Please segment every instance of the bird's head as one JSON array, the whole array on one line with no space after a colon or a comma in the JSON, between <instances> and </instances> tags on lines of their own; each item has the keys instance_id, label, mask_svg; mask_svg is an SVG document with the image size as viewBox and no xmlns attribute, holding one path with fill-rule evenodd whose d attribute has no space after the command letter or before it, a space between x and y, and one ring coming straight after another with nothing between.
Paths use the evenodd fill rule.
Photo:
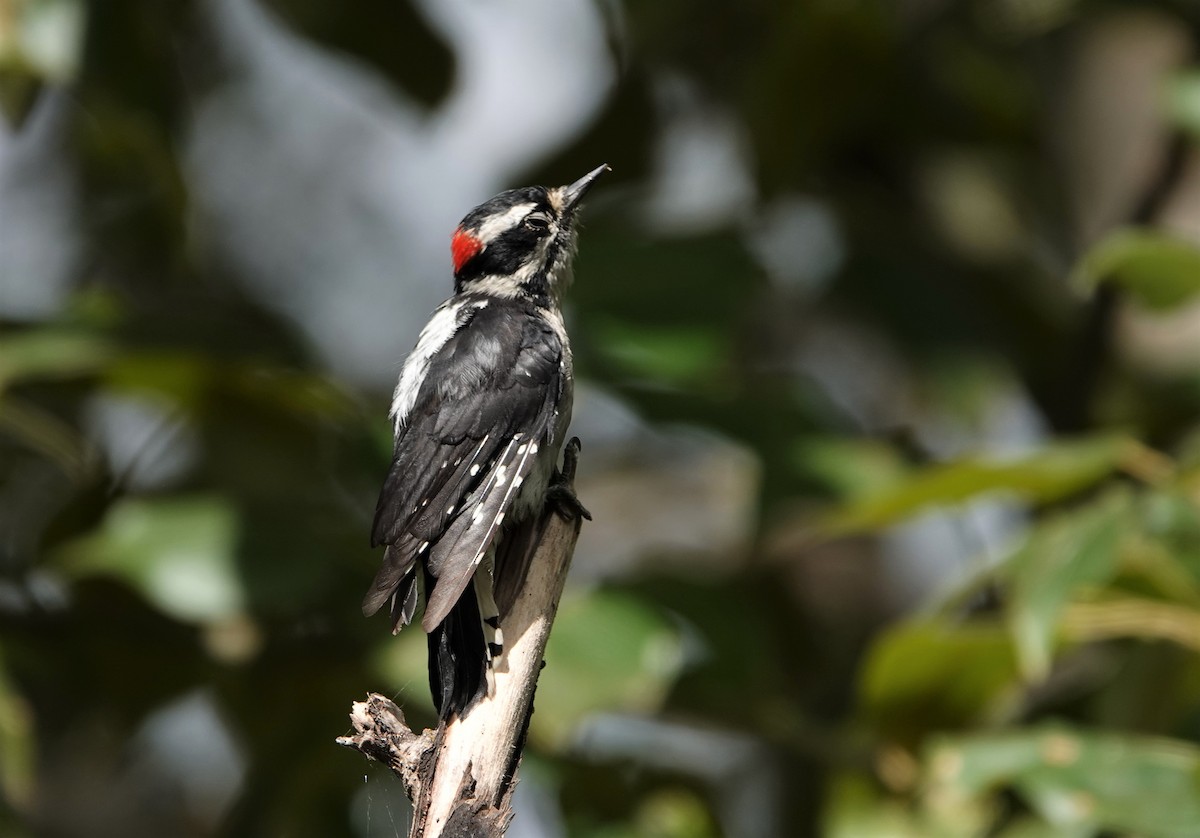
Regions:
<instances>
[{"instance_id":1,"label":"bird's head","mask_svg":"<svg viewBox=\"0 0 1200 838\"><path fill-rule=\"evenodd\" d=\"M506 191L475 208L464 218L453 235L452 246L456 293L473 292L508 298L526 297L545 303L557 301L570 276L570 263L575 247L575 218L581 199L598 177L610 168L603 164L572 184L552 188L533 186Z\"/></svg>"}]
</instances>

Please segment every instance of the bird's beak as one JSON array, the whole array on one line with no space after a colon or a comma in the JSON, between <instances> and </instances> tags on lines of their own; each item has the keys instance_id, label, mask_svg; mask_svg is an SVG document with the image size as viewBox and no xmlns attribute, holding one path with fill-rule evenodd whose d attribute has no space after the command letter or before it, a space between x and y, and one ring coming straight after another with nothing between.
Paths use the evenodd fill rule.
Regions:
<instances>
[{"instance_id":1,"label":"bird's beak","mask_svg":"<svg viewBox=\"0 0 1200 838\"><path fill-rule=\"evenodd\" d=\"M603 164L568 186L562 187L562 199L565 212L570 212L575 209L593 183L604 173L611 170L607 164Z\"/></svg>"}]
</instances>

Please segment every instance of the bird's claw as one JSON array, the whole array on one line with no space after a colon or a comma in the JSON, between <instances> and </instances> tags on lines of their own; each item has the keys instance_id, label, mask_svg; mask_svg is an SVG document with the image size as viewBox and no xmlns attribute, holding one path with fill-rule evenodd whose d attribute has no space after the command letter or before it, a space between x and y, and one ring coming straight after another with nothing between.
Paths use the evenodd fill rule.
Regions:
<instances>
[{"instance_id":1,"label":"bird's claw","mask_svg":"<svg viewBox=\"0 0 1200 838\"><path fill-rule=\"evenodd\" d=\"M589 511L584 507L575 494L570 484L563 482L554 482L547 489L547 502L562 518L569 520L582 518L591 521L592 517Z\"/></svg>"},{"instance_id":2,"label":"bird's claw","mask_svg":"<svg viewBox=\"0 0 1200 838\"><path fill-rule=\"evenodd\" d=\"M575 493L573 485L577 467L581 444L579 437L573 437L565 444L563 452L563 466L561 471L556 471L547 490L547 501L561 517L568 520L581 518L591 521L592 517L589 511L581 503Z\"/></svg>"}]
</instances>

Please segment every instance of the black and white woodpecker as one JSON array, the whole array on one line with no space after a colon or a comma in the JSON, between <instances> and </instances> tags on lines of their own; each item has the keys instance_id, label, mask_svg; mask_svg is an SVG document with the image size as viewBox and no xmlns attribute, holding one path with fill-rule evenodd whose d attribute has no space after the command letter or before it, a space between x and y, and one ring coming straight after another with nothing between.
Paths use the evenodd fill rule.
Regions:
<instances>
[{"instance_id":1,"label":"black and white woodpecker","mask_svg":"<svg viewBox=\"0 0 1200 838\"><path fill-rule=\"evenodd\" d=\"M473 700L491 689L493 659L503 652L499 615L492 589L506 571L505 542L516 543L550 500L565 513L586 515L556 467L571 414L573 387L572 357L560 307L563 294L570 281L576 237L574 223L581 199L608 166L602 165L570 185L553 188L536 186L505 191L469 212L452 235L455 293L433 313L402 369L391 406L395 443L392 463L379 499L372 532L372 546L385 546L382 566L362 604L367 617L389 604L394 634L414 618L419 583L425 590L425 607L421 625L428 634L430 687L441 719L463 713Z\"/></svg>"}]
</instances>

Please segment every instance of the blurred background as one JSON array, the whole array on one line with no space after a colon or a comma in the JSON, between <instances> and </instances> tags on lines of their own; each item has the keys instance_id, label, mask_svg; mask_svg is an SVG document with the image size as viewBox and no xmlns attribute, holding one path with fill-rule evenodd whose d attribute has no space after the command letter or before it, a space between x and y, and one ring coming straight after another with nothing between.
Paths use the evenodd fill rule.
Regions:
<instances>
[{"instance_id":1,"label":"blurred background","mask_svg":"<svg viewBox=\"0 0 1200 838\"><path fill-rule=\"evenodd\" d=\"M431 309L450 292L449 234L468 209L508 186L565 183L606 161L614 170L589 197L569 314L581 383L573 429L584 441L579 494L590 510L542 677L510 835L529 838L1198 836L1200 820L1200 8L1181 0L817 0L766 2L574 0L0 0L0 833L6 836L395 836L410 819L401 786L387 771L336 745L351 703L373 689L397 698L416 725L432 723L421 634L362 619L358 606L380 557L367 546L371 515L390 458L389 395L401 363Z\"/></svg>"}]
</instances>

